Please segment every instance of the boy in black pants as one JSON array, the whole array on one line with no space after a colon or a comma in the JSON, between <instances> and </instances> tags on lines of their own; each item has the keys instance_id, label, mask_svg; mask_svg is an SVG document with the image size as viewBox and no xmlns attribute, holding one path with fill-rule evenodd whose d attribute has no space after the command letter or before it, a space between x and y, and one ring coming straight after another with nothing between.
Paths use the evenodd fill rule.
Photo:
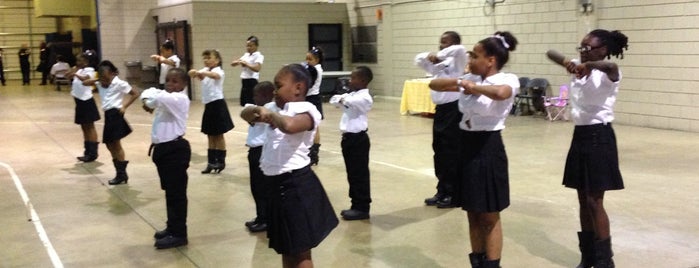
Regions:
<instances>
[{"instance_id":1,"label":"boy in black pants","mask_svg":"<svg viewBox=\"0 0 699 268\"><path fill-rule=\"evenodd\" d=\"M186 223L187 211L187 189L188 177L187 172L191 156L191 149L188 141L184 137L190 101L186 94L181 93L188 84L189 77L185 71L179 68L169 70L166 77L165 90L150 88L144 91L141 95L144 110L155 113L151 135L152 143L152 159L157 168L160 179L161 187L165 192L167 212L167 228L154 234L156 241L154 245L157 249L164 249L182 246L188 244Z\"/></svg>"},{"instance_id":2,"label":"boy in black pants","mask_svg":"<svg viewBox=\"0 0 699 268\"><path fill-rule=\"evenodd\" d=\"M349 194L352 204L350 209L341 211L341 215L344 220L355 220L368 219L371 201L370 192L370 181L369 160L370 140L367 133L368 123L367 113L372 108L373 100L367 87L373 78L372 70L365 66L359 66L352 71L349 83L351 92L340 95L334 95L329 102L344 111L340 123L340 129L343 134L341 144L349 185Z\"/></svg>"},{"instance_id":3,"label":"boy in black pants","mask_svg":"<svg viewBox=\"0 0 699 268\"><path fill-rule=\"evenodd\" d=\"M269 189L271 186L270 179L266 177L260 167L260 159L262 152L262 147L265 141L265 131L268 124L261 122L255 122L250 125L248 129L248 134L245 145L249 147L248 156L251 192L256 206L256 218L245 223L245 225L250 232L259 232L266 231L268 226L268 213ZM247 104L244 106L263 106L273 100L275 87L273 83L268 81L264 81L257 84L253 89L253 99L255 104Z\"/></svg>"}]
</instances>

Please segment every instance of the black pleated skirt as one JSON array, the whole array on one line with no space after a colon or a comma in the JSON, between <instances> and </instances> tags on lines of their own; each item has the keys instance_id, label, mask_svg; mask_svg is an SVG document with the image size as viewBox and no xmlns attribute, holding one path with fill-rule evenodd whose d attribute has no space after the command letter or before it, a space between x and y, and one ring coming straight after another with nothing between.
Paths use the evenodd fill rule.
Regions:
<instances>
[{"instance_id":1,"label":"black pleated skirt","mask_svg":"<svg viewBox=\"0 0 699 268\"><path fill-rule=\"evenodd\" d=\"M109 110L105 111L105 120L103 132L103 143L110 143L121 139L125 137L130 134L132 130L122 114L119 111L119 109L114 108Z\"/></svg>"},{"instance_id":2,"label":"black pleated skirt","mask_svg":"<svg viewBox=\"0 0 699 268\"><path fill-rule=\"evenodd\" d=\"M509 186L508 162L500 131L462 131L461 139L460 162L460 189L462 205L462 209L471 212L499 212L510 206Z\"/></svg>"},{"instance_id":3,"label":"black pleated skirt","mask_svg":"<svg viewBox=\"0 0 699 268\"><path fill-rule=\"evenodd\" d=\"M305 100L313 104L321 114L321 119L323 119L324 118L322 104L322 99L319 93L318 95L314 95L306 96Z\"/></svg>"},{"instance_id":4,"label":"black pleated skirt","mask_svg":"<svg viewBox=\"0 0 699 268\"><path fill-rule=\"evenodd\" d=\"M208 103L205 105L205 109L202 118L201 132L210 135L220 135L225 133L229 131L234 128L234 124L231 117L226 103L224 99L220 99Z\"/></svg>"},{"instance_id":5,"label":"black pleated skirt","mask_svg":"<svg viewBox=\"0 0 699 268\"><path fill-rule=\"evenodd\" d=\"M75 113L74 124L82 124L91 123L100 120L100 115L93 97L87 100L81 100L77 98L74 98L75 104L76 104L75 109Z\"/></svg>"},{"instance_id":6,"label":"black pleated skirt","mask_svg":"<svg viewBox=\"0 0 699 268\"><path fill-rule=\"evenodd\" d=\"M590 192L612 190L619 190L624 188L623 180L619 169L618 154L615 134L611 124L598 124L594 125L575 126L573 137L567 157L563 181L563 185L567 187Z\"/></svg>"},{"instance_id":7,"label":"black pleated skirt","mask_svg":"<svg viewBox=\"0 0 699 268\"><path fill-rule=\"evenodd\" d=\"M269 219L267 235L269 239L269 247L274 249L279 254L285 254L294 255L314 248L339 224L338 219L323 187L315 173L308 166L292 172L270 177L272 184L272 192L269 205Z\"/></svg>"}]
</instances>

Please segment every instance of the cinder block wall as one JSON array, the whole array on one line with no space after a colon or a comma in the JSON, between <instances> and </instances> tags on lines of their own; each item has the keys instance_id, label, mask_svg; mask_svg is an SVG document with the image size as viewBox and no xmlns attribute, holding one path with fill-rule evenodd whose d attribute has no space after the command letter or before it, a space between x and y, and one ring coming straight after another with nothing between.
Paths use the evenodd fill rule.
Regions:
<instances>
[{"instance_id":1,"label":"cinder block wall","mask_svg":"<svg viewBox=\"0 0 699 268\"><path fill-rule=\"evenodd\" d=\"M156 25L156 22L150 14L150 9L156 6L158 0L98 0L99 31L102 53L102 59L112 61L120 70L120 78L126 81L127 75L127 69L123 62L130 61L139 60L146 64L152 65L152 61L148 57L156 51L156 37L154 33Z\"/></svg>"},{"instance_id":2,"label":"cinder block wall","mask_svg":"<svg viewBox=\"0 0 699 268\"><path fill-rule=\"evenodd\" d=\"M350 55L350 43L348 14L345 4L288 3L242 3L197 1L192 3L171 6L157 9L161 22L186 19L191 22L191 31L193 63L194 68L203 68L203 62L200 56L205 49L216 48L222 54L224 71L226 75L224 83L224 96L229 99L239 98L241 84L240 77L240 67L232 67L229 63L245 54L245 40L253 34L260 39L259 51L266 57L260 75L260 81L273 80L274 76L281 66L291 63L299 63L305 60L305 54L308 48L308 24L342 24L344 28L343 39L343 52L346 66L348 66ZM198 98L199 82L193 84L195 98Z\"/></svg>"},{"instance_id":3,"label":"cinder block wall","mask_svg":"<svg viewBox=\"0 0 699 268\"><path fill-rule=\"evenodd\" d=\"M450 29L461 33L463 42L467 47L498 30L507 30L513 32L520 42L505 70L522 76L547 78L552 84L553 93L557 92L558 86L568 82L569 78L562 69L551 64L543 55L547 49L556 49L571 57L578 57L575 48L586 33L597 28L620 30L628 36L630 44L623 60L613 59L620 65L623 72L623 79L616 107L617 123L699 132L699 93L696 89L699 84L696 73L699 66L697 47L699 42L699 2L675 0L647 1L622 0L612 1L595 0L592 13L583 14L576 1L553 1L508 0L491 8L482 1L381 1L359 0L348 4L352 26L361 25L377 25L379 29L379 63L373 66L376 71L375 85L382 95L400 97L404 80L425 75L411 63L414 56L418 52L436 50L440 34ZM376 17L376 9L382 9L384 16L380 22Z\"/></svg>"}]
</instances>

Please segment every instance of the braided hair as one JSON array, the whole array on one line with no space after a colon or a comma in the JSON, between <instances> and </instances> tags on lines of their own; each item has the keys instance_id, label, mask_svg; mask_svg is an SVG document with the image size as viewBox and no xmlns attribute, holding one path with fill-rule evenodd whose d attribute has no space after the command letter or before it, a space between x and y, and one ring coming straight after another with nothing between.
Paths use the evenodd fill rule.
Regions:
<instances>
[{"instance_id":1,"label":"braided hair","mask_svg":"<svg viewBox=\"0 0 699 268\"><path fill-rule=\"evenodd\" d=\"M623 50L628 50L628 39L626 35L617 30L611 31L606 30L602 29L597 29L590 32L589 35L593 36L598 38L602 45L607 46L607 52L606 57L611 60L611 56L615 56L617 58L623 59Z\"/></svg>"}]
</instances>

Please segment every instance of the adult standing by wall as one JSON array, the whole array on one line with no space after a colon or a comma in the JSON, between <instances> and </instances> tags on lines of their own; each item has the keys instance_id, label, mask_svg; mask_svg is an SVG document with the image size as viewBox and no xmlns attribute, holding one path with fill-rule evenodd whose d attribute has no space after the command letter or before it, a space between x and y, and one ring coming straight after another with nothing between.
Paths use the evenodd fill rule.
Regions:
<instances>
[{"instance_id":1,"label":"adult standing by wall","mask_svg":"<svg viewBox=\"0 0 699 268\"><path fill-rule=\"evenodd\" d=\"M2 84L2 86L5 86L6 84L6 80L4 74L3 56L4 52L2 48L0 48L0 81Z\"/></svg>"},{"instance_id":2,"label":"adult standing by wall","mask_svg":"<svg viewBox=\"0 0 699 268\"><path fill-rule=\"evenodd\" d=\"M49 51L45 42L41 42L40 47L40 61L36 69L36 71L40 72L42 75L41 85L46 85L51 67L49 63Z\"/></svg>"},{"instance_id":3,"label":"adult standing by wall","mask_svg":"<svg viewBox=\"0 0 699 268\"><path fill-rule=\"evenodd\" d=\"M261 70L264 60L264 56L258 51L259 39L255 36L249 36L246 42L246 53L241 57L231 63L231 66L241 66L241 73L240 77L242 80L242 85L240 97L240 105L244 107L246 103L254 104L253 95L253 90L259 79L259 71Z\"/></svg>"},{"instance_id":4,"label":"adult standing by wall","mask_svg":"<svg viewBox=\"0 0 699 268\"><path fill-rule=\"evenodd\" d=\"M18 53L19 60L22 77L23 84L21 85L29 85L30 83L30 65L29 58L31 54L31 52L27 44L22 44L20 49Z\"/></svg>"}]
</instances>

